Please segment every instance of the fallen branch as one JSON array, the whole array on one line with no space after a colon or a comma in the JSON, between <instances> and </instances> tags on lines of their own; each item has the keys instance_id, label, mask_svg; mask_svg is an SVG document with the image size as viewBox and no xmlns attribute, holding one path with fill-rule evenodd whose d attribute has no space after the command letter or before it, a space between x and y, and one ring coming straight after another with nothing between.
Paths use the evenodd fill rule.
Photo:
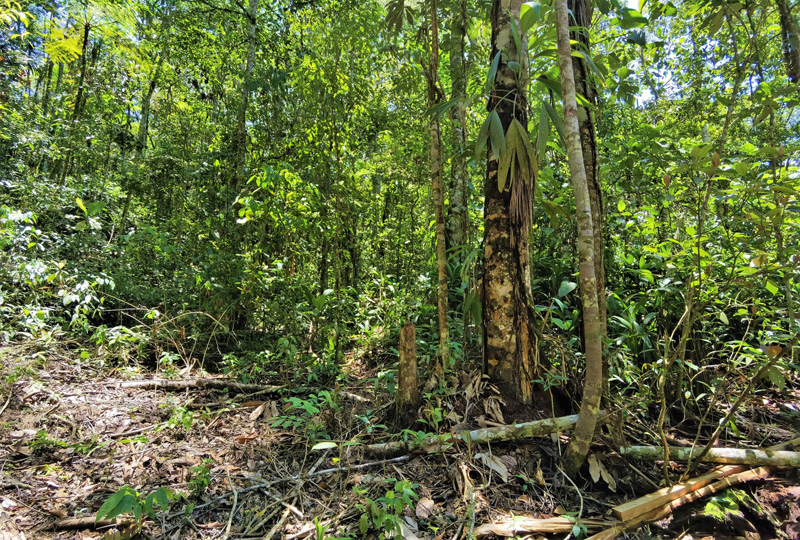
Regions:
<instances>
[{"instance_id":1,"label":"fallen branch","mask_svg":"<svg viewBox=\"0 0 800 540\"><path fill-rule=\"evenodd\" d=\"M243 384L229 379L201 378L196 378L192 379L174 380L157 379L153 379L129 381L121 381L108 383L120 388L134 388L155 389L176 390L199 389L203 388L208 389L225 390L250 394L255 393L265 393L276 392L286 388L286 385L275 386L252 384Z\"/></svg>"},{"instance_id":2,"label":"fallen branch","mask_svg":"<svg viewBox=\"0 0 800 540\"><path fill-rule=\"evenodd\" d=\"M702 461L707 462L727 464L737 464L759 466L777 466L800 467L800 452L729 448L712 448L702 457ZM620 454L626 457L637 459L651 460L655 461L664 459L664 451L663 447L647 446L629 446L620 449ZM700 450L688 447L676 448L672 447L669 453L669 459L677 461L688 461L696 459L700 454Z\"/></svg>"},{"instance_id":3,"label":"fallen branch","mask_svg":"<svg viewBox=\"0 0 800 540\"><path fill-rule=\"evenodd\" d=\"M563 431L568 431L574 428L578 419L578 415L571 415L562 417L552 418L519 424L515 424L498 427L487 428L430 436L421 440L397 441L369 445L364 448L367 453L385 456L412 453L432 453L441 452L455 443L480 444L543 436ZM610 421L610 415L606 415L601 412L601 416L598 420L598 426Z\"/></svg>"},{"instance_id":4,"label":"fallen branch","mask_svg":"<svg viewBox=\"0 0 800 540\"><path fill-rule=\"evenodd\" d=\"M477 538L493 535L503 537L511 537L535 533L544 534L550 534L571 533L575 525L579 523L591 530L612 526L617 526L618 522L588 519L577 521L573 518L561 517L543 518L533 518L517 516L512 516L497 522L488 523L475 528L473 535Z\"/></svg>"},{"instance_id":5,"label":"fallen branch","mask_svg":"<svg viewBox=\"0 0 800 540\"><path fill-rule=\"evenodd\" d=\"M769 476L773 469L769 467L760 467L760 468L748 470L732 475L678 498L663 506L658 507L648 512L591 536L588 540L612 540L623 533L637 529L644 524L662 519L680 506L693 502L724 490L736 484L763 479Z\"/></svg>"}]
</instances>

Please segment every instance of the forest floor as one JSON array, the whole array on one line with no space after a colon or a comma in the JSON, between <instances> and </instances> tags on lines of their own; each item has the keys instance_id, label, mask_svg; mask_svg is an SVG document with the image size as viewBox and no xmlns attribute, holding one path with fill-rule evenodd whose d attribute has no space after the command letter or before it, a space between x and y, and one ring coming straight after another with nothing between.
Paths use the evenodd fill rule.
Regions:
<instances>
[{"instance_id":1,"label":"forest floor","mask_svg":"<svg viewBox=\"0 0 800 540\"><path fill-rule=\"evenodd\" d=\"M396 457L369 455L363 443L311 449L324 431L336 441L382 442L389 439L386 416L391 407L391 394L376 389L369 365L353 365L352 385L330 390L337 400L326 402L324 392L279 395L278 391L252 395L202 388L173 390L123 387L123 382L164 376L139 369L102 367L65 347L51 346L46 354L34 344L0 345L0 360L5 382L0 401L0 539L281 538L288 540L360 537L377 538L393 527L407 540L456 540L493 535L491 526L516 515L544 518L563 516L591 526L595 518L601 528L611 523L610 507L657 490L662 479L661 463L629 462L613 451L611 430L597 437L589 467L574 485L555 466L565 438L556 436ZM734 490L680 508L669 516L636 532L636 538L800 538L800 471L779 470L760 482L740 485ZM800 393L790 383L782 392L766 391L741 408L740 439L723 441L724 445L762 447L797 437L800 432ZM442 432L512 421L499 394L477 376L463 373L453 382L460 392L432 397L437 427ZM127 483L143 497L163 486L186 495L154 518L96 527L93 519L103 503ZM652 411L629 412L624 429L627 438L652 443ZM670 438L691 445L697 426L689 422L670 429ZM173 378L218 377L187 368ZM534 532L520 535L535 539L553 537ZM674 480L684 465L671 463ZM286 396L296 398L295 408L287 408Z\"/></svg>"}]
</instances>

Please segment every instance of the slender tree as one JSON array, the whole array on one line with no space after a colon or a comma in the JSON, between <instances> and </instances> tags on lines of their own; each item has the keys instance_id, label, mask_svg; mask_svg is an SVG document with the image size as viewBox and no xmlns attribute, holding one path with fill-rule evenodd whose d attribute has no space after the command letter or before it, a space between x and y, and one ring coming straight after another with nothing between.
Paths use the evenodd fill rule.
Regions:
<instances>
[{"instance_id":1,"label":"slender tree","mask_svg":"<svg viewBox=\"0 0 800 540\"><path fill-rule=\"evenodd\" d=\"M599 175L600 171L598 157L596 117L592 107L596 110L598 104L596 87L588 63L583 55L590 55L590 40L589 29L592 20L593 8L590 0L568 0L568 6L575 20L575 25L570 34L571 40L580 46L580 54L572 56L572 61L576 92L586 100L577 105L577 114L584 167L593 219L593 241L595 274L597 278L597 301L602 334L606 336L607 318L605 283L603 220L603 201ZM607 394L607 387L609 379L607 362L604 357L603 366L603 376L604 394Z\"/></svg>"},{"instance_id":2,"label":"slender tree","mask_svg":"<svg viewBox=\"0 0 800 540\"><path fill-rule=\"evenodd\" d=\"M246 156L248 141L246 125L247 111L249 104L250 87L255 61L255 53L257 41L257 22L258 0L249 0L246 16L248 23L248 30L247 53L240 91L241 97L240 106L237 113L236 135L235 139L236 149L236 173L234 179L236 185L240 185L246 180L245 175Z\"/></svg>"},{"instance_id":3,"label":"slender tree","mask_svg":"<svg viewBox=\"0 0 800 540\"><path fill-rule=\"evenodd\" d=\"M468 237L467 182L467 162L465 156L467 144L467 119L465 98L467 94L467 78L465 54L465 40L467 28L467 0L457 0L452 7L449 64L452 85L450 98L459 100L450 111L450 116L455 144L449 188L449 200L447 225L447 250L466 244ZM456 262L460 261L462 257L455 257Z\"/></svg>"},{"instance_id":4,"label":"slender tree","mask_svg":"<svg viewBox=\"0 0 800 540\"><path fill-rule=\"evenodd\" d=\"M572 438L563 458L566 473L574 477L586 458L597 421L602 393L602 330L598 302L598 289L602 286L596 274L594 240L594 224L590 194L583 154L578 116L575 81L573 69L569 30L568 0L556 0L556 23L559 67L563 101L567 153L576 205L580 297L582 303L586 372L580 415Z\"/></svg>"},{"instance_id":5,"label":"slender tree","mask_svg":"<svg viewBox=\"0 0 800 540\"><path fill-rule=\"evenodd\" d=\"M430 171L435 219L437 272L438 278L438 311L441 364L436 366L436 370L441 374L440 367L447 367L449 360L448 289L447 276L446 233L444 214L443 165L443 148L441 136L440 122L434 116L429 125L430 140L429 153ZM437 0L430 0L430 31L428 41L428 64L422 63L426 78L427 98L428 107L432 108L440 103L443 95L440 87L438 75L439 57Z\"/></svg>"}]
</instances>

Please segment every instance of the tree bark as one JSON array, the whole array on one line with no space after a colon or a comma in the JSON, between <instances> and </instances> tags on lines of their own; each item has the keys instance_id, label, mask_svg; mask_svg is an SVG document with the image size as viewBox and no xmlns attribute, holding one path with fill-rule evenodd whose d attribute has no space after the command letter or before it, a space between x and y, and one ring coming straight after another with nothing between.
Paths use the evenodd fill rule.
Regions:
<instances>
[{"instance_id":1,"label":"tree bark","mask_svg":"<svg viewBox=\"0 0 800 540\"><path fill-rule=\"evenodd\" d=\"M589 202L591 207L593 220L593 236L595 273L598 282L597 299L601 329L605 338L607 331L607 316L605 284L603 223L603 203L599 171L598 151L596 135L596 114L588 107L582 104L577 104L577 111L585 173L589 192ZM588 30L592 22L593 10L590 0L569 0L568 5L574 16L577 29L570 33L571 39L583 45L580 51L590 55L590 38ZM598 106L597 93L588 64L582 56L573 56L572 61L575 80L576 92L584 97L586 101L596 107ZM603 359L603 392L607 397L609 380L607 359Z\"/></svg>"},{"instance_id":2,"label":"tree bark","mask_svg":"<svg viewBox=\"0 0 800 540\"><path fill-rule=\"evenodd\" d=\"M419 386L417 369L415 326L409 319L401 330L399 349L398 380L395 403L395 416L398 424L405 426L411 426L416 419L416 411L419 404Z\"/></svg>"},{"instance_id":3,"label":"tree bark","mask_svg":"<svg viewBox=\"0 0 800 540\"><path fill-rule=\"evenodd\" d=\"M791 11L790 4L790 0L776 0L779 14L784 60L789 81L795 84L800 90L800 31L797 20Z\"/></svg>"},{"instance_id":4,"label":"tree bark","mask_svg":"<svg viewBox=\"0 0 800 540\"><path fill-rule=\"evenodd\" d=\"M586 458L597 421L602 393L602 341L603 337L598 302L598 289L602 289L595 271L594 222L580 136L575 85L570 44L568 7L567 0L556 0L556 22L559 66L563 100L567 153L576 205L580 295L582 304L586 367L584 389L579 418L574 434L563 457L564 466L568 475L574 477Z\"/></svg>"},{"instance_id":5,"label":"tree bark","mask_svg":"<svg viewBox=\"0 0 800 540\"><path fill-rule=\"evenodd\" d=\"M511 173L511 179L500 189L498 178L499 157L490 152L487 168L484 220L484 272L482 302L484 371L494 380L502 384L513 398L522 403L529 404L533 401L532 382L540 374L538 333L532 306L529 251L529 235L534 184L532 171L528 171L531 182L526 182L522 171L516 166ZM487 109L498 113L505 133L515 118L523 126L527 126L527 103L524 91L527 79L526 42L525 35L520 38L521 51L517 49L511 24L518 24L522 0L494 0L492 7L492 61L499 51L503 51L497 70ZM518 74L508 65L512 60L520 65Z\"/></svg>"},{"instance_id":6,"label":"tree bark","mask_svg":"<svg viewBox=\"0 0 800 540\"><path fill-rule=\"evenodd\" d=\"M440 359L433 367L434 376L439 378L449 363L449 336L448 313L449 309L447 273L446 234L444 215L443 168L443 149L439 119L433 119L429 125L430 141L429 155L436 234L436 250L438 285L438 306ZM439 56L437 0L431 0L430 11L429 63L425 69L427 88L427 101L429 109L440 103L442 93L439 87L438 74Z\"/></svg>"}]
</instances>

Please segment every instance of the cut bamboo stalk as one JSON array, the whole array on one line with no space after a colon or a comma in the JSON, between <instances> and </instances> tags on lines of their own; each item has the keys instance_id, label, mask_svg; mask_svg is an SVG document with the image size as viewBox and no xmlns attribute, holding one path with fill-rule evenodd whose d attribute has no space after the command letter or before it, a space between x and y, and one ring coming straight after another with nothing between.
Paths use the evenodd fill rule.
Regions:
<instances>
[{"instance_id":1,"label":"cut bamboo stalk","mask_svg":"<svg viewBox=\"0 0 800 540\"><path fill-rule=\"evenodd\" d=\"M646 523L656 521L665 517L678 507L698 500L708 496L722 491L727 488L740 483L762 479L767 477L772 473L773 467L761 467L744 471L724 478L712 484L704 486L664 505L653 509L632 519L624 521L620 524L589 537L588 540L613 540L622 533L634 530Z\"/></svg>"},{"instance_id":2,"label":"cut bamboo stalk","mask_svg":"<svg viewBox=\"0 0 800 540\"><path fill-rule=\"evenodd\" d=\"M758 466L777 466L800 467L800 452L729 448L711 448L702 458L702 462L708 462L726 464L738 464ZM620 448L620 454L633 459L664 460L664 451L663 447L647 446L631 446ZM686 447L681 448L671 447L669 451L669 459L677 461L689 461L701 453L701 449Z\"/></svg>"},{"instance_id":3,"label":"cut bamboo stalk","mask_svg":"<svg viewBox=\"0 0 800 540\"><path fill-rule=\"evenodd\" d=\"M663 488L657 491L617 506L612 509L612 513L617 519L626 522L640 515L648 512L689 493L728 476L742 472L748 467L744 465L735 465L733 466L725 466L714 470L702 476L683 483ZM770 447L765 450L772 452L776 451L789 450L800 446L800 437ZM669 455L672 457L672 450Z\"/></svg>"},{"instance_id":4,"label":"cut bamboo stalk","mask_svg":"<svg viewBox=\"0 0 800 540\"><path fill-rule=\"evenodd\" d=\"M474 529L474 537L480 538L492 535L502 537L511 537L533 533L550 534L571 533L577 522L574 518L561 517L543 518L533 518L521 516L508 517L499 521L485 524ZM589 519L583 519L578 522L591 530L617 525L617 522Z\"/></svg>"},{"instance_id":5,"label":"cut bamboo stalk","mask_svg":"<svg viewBox=\"0 0 800 540\"><path fill-rule=\"evenodd\" d=\"M669 502L701 488L723 478L743 471L747 469L747 465L738 465L720 468L681 484L676 484L659 490L617 506L612 509L613 516L621 521L626 522L638 516L660 507Z\"/></svg>"}]
</instances>

